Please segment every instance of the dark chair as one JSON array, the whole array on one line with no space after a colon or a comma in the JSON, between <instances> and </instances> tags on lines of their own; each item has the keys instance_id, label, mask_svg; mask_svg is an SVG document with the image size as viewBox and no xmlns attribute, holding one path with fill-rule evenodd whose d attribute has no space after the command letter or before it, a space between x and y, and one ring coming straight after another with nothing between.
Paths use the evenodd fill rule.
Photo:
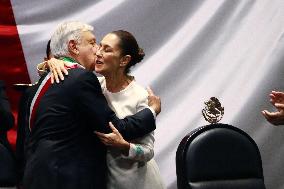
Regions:
<instances>
[{"instance_id":1,"label":"dark chair","mask_svg":"<svg viewBox=\"0 0 284 189\"><path fill-rule=\"evenodd\" d=\"M252 138L243 131L230 125L222 124L213 124L197 128L191 132L180 142L176 155L176 169L178 189L265 189L262 165L261 156L258 147Z\"/></svg>"}]
</instances>

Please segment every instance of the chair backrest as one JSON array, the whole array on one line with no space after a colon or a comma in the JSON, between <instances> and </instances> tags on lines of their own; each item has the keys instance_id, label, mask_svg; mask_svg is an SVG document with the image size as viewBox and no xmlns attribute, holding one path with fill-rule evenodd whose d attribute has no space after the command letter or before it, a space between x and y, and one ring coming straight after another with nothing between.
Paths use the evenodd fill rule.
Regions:
<instances>
[{"instance_id":1,"label":"chair backrest","mask_svg":"<svg viewBox=\"0 0 284 189\"><path fill-rule=\"evenodd\" d=\"M205 126L196 129L183 138L178 147L176 154L176 168L178 189L258 189L265 189L262 165L259 149L253 139L243 131L230 125L222 124L214 124Z\"/></svg>"}]
</instances>

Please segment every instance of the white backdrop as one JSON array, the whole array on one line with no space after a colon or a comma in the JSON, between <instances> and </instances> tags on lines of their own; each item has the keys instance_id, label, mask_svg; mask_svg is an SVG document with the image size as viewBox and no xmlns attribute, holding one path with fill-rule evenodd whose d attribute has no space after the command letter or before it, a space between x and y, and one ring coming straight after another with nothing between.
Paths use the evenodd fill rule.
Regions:
<instances>
[{"instance_id":1,"label":"white backdrop","mask_svg":"<svg viewBox=\"0 0 284 189\"><path fill-rule=\"evenodd\" d=\"M283 143L284 135L284 126L279 128L271 126L262 116L260 111L266 108L273 110L268 100L268 95L271 90L284 90L284 0L278 0L143 0L110 0L98 1L90 0L78 1L62 0L58 1L46 0L11 0L16 21L30 77L34 81L38 80L35 65L45 57L45 46L55 27L60 23L67 20L79 20L93 25L98 41L107 33L113 30L122 29L132 32L136 37L141 47L145 49L146 55L144 61L134 69L132 73L140 83L146 86L150 85L162 100L162 111L157 120L155 151L155 157L167 188L172 189L176 188L175 161L175 153L180 140L193 129L207 123L202 119L201 111L204 106L203 102L213 96L218 97L225 108L225 116L221 122L231 124L244 130L255 140L260 149L263 163L265 182L268 189L284 189L284 147Z\"/></svg>"}]
</instances>

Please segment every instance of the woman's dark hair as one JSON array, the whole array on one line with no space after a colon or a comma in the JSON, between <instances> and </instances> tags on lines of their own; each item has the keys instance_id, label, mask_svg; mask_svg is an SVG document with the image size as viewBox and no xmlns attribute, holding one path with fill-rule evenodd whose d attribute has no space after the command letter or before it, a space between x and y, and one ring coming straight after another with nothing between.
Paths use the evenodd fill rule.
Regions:
<instances>
[{"instance_id":1,"label":"woman's dark hair","mask_svg":"<svg viewBox=\"0 0 284 189\"><path fill-rule=\"evenodd\" d=\"M111 33L117 36L120 40L120 41L119 45L122 51L122 56L129 55L131 56L131 60L127 65L125 71L127 73L129 73L131 67L142 61L145 55L144 51L138 45L137 41L133 35L129 32L122 30L112 31Z\"/></svg>"}]
</instances>

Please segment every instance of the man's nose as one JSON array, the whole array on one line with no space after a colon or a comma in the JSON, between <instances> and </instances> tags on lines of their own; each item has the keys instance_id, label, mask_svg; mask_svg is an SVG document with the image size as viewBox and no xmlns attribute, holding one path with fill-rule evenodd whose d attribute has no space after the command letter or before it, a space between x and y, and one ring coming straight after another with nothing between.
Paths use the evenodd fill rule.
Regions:
<instances>
[{"instance_id":1,"label":"man's nose","mask_svg":"<svg viewBox=\"0 0 284 189\"><path fill-rule=\"evenodd\" d=\"M98 45L97 44L93 46L93 50L95 54L97 53L98 49Z\"/></svg>"},{"instance_id":2,"label":"man's nose","mask_svg":"<svg viewBox=\"0 0 284 189\"><path fill-rule=\"evenodd\" d=\"M96 56L102 57L100 56L102 56L101 49L99 47L96 52Z\"/></svg>"}]
</instances>

